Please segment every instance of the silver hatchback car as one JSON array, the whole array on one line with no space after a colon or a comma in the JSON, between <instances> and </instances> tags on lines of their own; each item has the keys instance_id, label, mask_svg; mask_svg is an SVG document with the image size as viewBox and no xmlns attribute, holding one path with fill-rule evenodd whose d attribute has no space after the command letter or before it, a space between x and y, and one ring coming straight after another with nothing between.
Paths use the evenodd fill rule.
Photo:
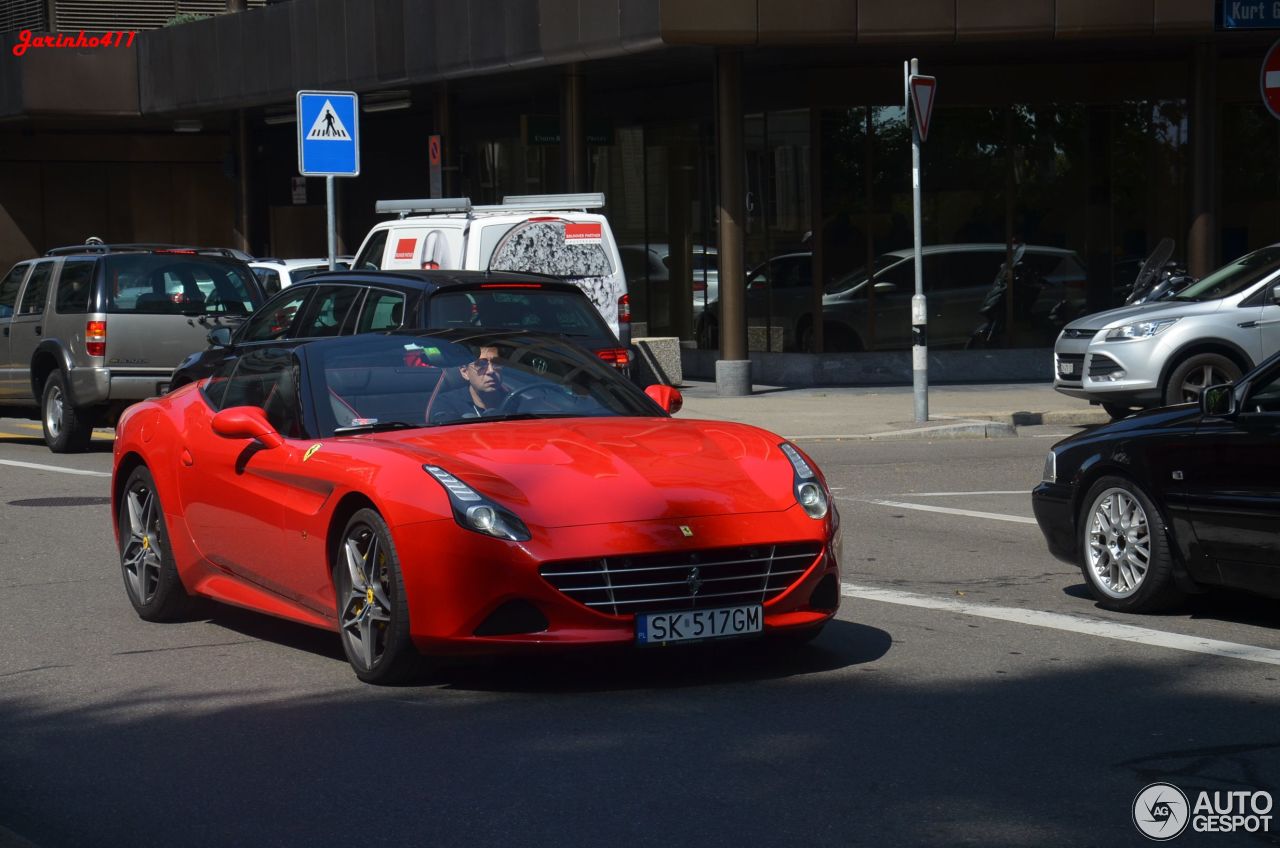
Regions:
<instances>
[{"instance_id":1,"label":"silver hatchback car","mask_svg":"<svg viewBox=\"0 0 1280 848\"><path fill-rule=\"evenodd\" d=\"M1197 401L1202 388L1232 381L1280 348L1280 243L1255 251L1224 266L1171 299L1096 313L1066 324L1055 345L1054 382L1057 391L1102 405L1112 417L1121 417L1136 407L1151 407Z\"/></svg>"}]
</instances>

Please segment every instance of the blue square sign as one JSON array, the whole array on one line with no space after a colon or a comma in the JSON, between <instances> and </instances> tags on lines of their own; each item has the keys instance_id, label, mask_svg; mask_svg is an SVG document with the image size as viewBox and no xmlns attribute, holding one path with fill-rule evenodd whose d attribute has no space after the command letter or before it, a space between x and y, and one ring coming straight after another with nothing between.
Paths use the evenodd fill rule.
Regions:
<instances>
[{"instance_id":1,"label":"blue square sign","mask_svg":"<svg viewBox=\"0 0 1280 848\"><path fill-rule=\"evenodd\" d=\"M358 97L354 92L297 91L298 159L300 176L359 176Z\"/></svg>"}]
</instances>

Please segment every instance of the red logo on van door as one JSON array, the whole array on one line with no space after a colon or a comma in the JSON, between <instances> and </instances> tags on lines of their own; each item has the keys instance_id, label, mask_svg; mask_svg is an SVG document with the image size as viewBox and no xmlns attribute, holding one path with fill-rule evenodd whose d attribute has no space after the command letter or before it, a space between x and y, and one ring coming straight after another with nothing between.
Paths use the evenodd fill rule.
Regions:
<instances>
[{"instance_id":1,"label":"red logo on van door","mask_svg":"<svg viewBox=\"0 0 1280 848\"><path fill-rule=\"evenodd\" d=\"M416 238L402 238L397 241L394 259L399 260L410 260L413 258L416 244Z\"/></svg>"},{"instance_id":2,"label":"red logo on van door","mask_svg":"<svg viewBox=\"0 0 1280 848\"><path fill-rule=\"evenodd\" d=\"M602 244L602 225L598 223L565 223L565 244Z\"/></svg>"}]
</instances>

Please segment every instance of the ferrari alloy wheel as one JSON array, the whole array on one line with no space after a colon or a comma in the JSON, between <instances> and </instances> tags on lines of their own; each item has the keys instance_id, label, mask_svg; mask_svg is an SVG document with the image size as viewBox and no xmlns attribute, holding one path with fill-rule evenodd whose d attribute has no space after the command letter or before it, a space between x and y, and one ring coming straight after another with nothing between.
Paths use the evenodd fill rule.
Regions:
<instances>
[{"instance_id":1,"label":"ferrari alloy wheel","mask_svg":"<svg viewBox=\"0 0 1280 848\"><path fill-rule=\"evenodd\" d=\"M408 611L399 563L387 525L378 513L369 509L361 509L349 520L339 542L334 570L338 618L344 651L357 676L363 681L371 683L389 683L402 680L413 671L419 659L409 638Z\"/></svg>"},{"instance_id":2,"label":"ferrari alloy wheel","mask_svg":"<svg viewBox=\"0 0 1280 848\"><path fill-rule=\"evenodd\" d=\"M1082 570L1092 593L1103 607L1120 611L1137 612L1155 610L1176 599L1179 594L1173 581L1171 554L1158 510L1142 490L1128 479L1107 476L1093 486L1085 500L1088 505L1082 516Z\"/></svg>"},{"instance_id":3,"label":"ferrari alloy wheel","mask_svg":"<svg viewBox=\"0 0 1280 848\"><path fill-rule=\"evenodd\" d=\"M121 567L127 594L139 616L148 621L165 621L181 617L191 607L191 599L184 588L174 563L159 497L151 474L144 465L132 471L124 488L118 508Z\"/></svg>"}]
</instances>

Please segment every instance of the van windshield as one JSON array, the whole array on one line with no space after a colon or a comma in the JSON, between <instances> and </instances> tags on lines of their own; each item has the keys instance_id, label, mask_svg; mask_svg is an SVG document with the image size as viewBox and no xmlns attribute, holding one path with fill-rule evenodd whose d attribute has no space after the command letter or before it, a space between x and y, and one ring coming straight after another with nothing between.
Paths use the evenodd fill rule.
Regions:
<instances>
[{"instance_id":1,"label":"van windshield","mask_svg":"<svg viewBox=\"0 0 1280 848\"><path fill-rule=\"evenodd\" d=\"M546 274L563 278L605 277L613 273L613 267L604 243L603 225L599 222L574 222L560 219L522 221L504 232L501 227L487 227L482 238L481 257L489 253L488 270Z\"/></svg>"},{"instance_id":2,"label":"van windshield","mask_svg":"<svg viewBox=\"0 0 1280 848\"><path fill-rule=\"evenodd\" d=\"M1224 266L1172 298L1175 301L1204 301L1228 297L1238 293L1280 270L1280 245L1274 245L1251 253Z\"/></svg>"}]
</instances>

